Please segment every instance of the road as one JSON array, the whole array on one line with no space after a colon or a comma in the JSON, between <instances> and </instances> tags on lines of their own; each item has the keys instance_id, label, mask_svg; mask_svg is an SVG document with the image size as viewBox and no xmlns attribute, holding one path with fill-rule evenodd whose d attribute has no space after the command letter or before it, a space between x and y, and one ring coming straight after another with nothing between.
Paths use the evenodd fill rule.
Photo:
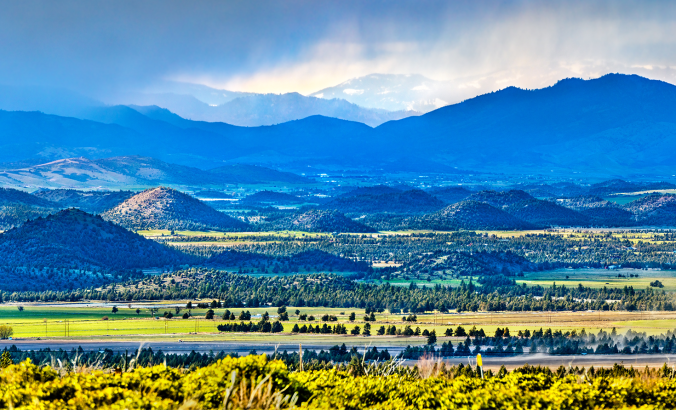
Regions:
<instances>
[{"instance_id":1,"label":"road","mask_svg":"<svg viewBox=\"0 0 676 410\"><path fill-rule=\"evenodd\" d=\"M69 350L81 347L86 351L97 351L109 348L116 352L135 352L140 347L151 348L155 351L161 350L165 353L187 354L193 351L203 353L223 351L227 353L236 353L242 356L249 354L254 349L258 354L265 353L273 353L277 351L298 351L299 344L243 343L221 342L202 342L185 340L181 342L168 341L164 342L97 341L57 340L53 341L39 340L18 340L10 341L2 340L0 344L0 350L15 345L22 350L35 350L48 348ZM676 355L591 355L557 356L542 354L528 354L510 357L483 357L484 368L496 369L503 365L509 370L526 364L554 368L561 366L596 367L610 367L617 363L637 367L660 367L665 363L676 363ZM470 361L474 365L476 358L458 357L443 359L448 364L456 365L462 363L467 365ZM403 350L402 346L377 346L380 351L386 349L393 355L398 354ZM331 345L303 345L303 350L328 350ZM354 345L360 352L365 349L364 344ZM412 365L415 361L406 362Z\"/></svg>"}]
</instances>

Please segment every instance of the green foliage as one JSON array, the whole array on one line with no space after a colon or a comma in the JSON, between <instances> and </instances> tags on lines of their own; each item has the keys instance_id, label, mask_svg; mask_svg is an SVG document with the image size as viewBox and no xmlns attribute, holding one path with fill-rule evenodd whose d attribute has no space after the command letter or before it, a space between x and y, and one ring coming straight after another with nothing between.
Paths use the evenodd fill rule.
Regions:
<instances>
[{"instance_id":1,"label":"green foliage","mask_svg":"<svg viewBox=\"0 0 676 410\"><path fill-rule=\"evenodd\" d=\"M10 354L6 349L0 356L0 368L4 369L5 368L10 367L8 366L13 365L13 361Z\"/></svg>"},{"instance_id":2,"label":"green foliage","mask_svg":"<svg viewBox=\"0 0 676 410\"><path fill-rule=\"evenodd\" d=\"M650 285L651 287L662 288L665 286L658 280L656 280L650 283Z\"/></svg>"},{"instance_id":3,"label":"green foliage","mask_svg":"<svg viewBox=\"0 0 676 410\"><path fill-rule=\"evenodd\" d=\"M373 232L377 230L358 222L356 222L339 212L334 211L310 210L306 212L293 215L263 226L261 228L267 230L301 230L307 232L339 232L343 233L356 232L362 233Z\"/></svg>"},{"instance_id":4,"label":"green foliage","mask_svg":"<svg viewBox=\"0 0 676 410\"><path fill-rule=\"evenodd\" d=\"M197 408L206 409L291 409L294 405L309 409L419 409L436 408L453 409L536 408L559 409L615 409L634 408L667 409L676 406L674 371L666 366L658 369L640 371L616 365L610 369L569 369L562 367L555 371L546 368L526 366L509 372L503 368L497 374L486 370L484 379L470 366L447 367L436 362L422 359L413 370L393 361L371 364L355 359L345 366L328 370L312 364L308 366L322 370L291 372L282 361L270 361L264 356L251 355L243 358L224 358L211 365L186 372L164 366L143 367L120 373L91 369L61 373L52 368L36 366L29 360L3 368L0 372L0 407L5 408L42 408L86 409L94 408L157 409Z\"/></svg>"},{"instance_id":5,"label":"green foliage","mask_svg":"<svg viewBox=\"0 0 676 410\"><path fill-rule=\"evenodd\" d=\"M14 331L12 327L8 325L0 325L0 339L7 339L12 336Z\"/></svg>"},{"instance_id":6,"label":"green foliage","mask_svg":"<svg viewBox=\"0 0 676 410\"><path fill-rule=\"evenodd\" d=\"M92 287L142 276L136 269L192 262L194 258L142 237L93 215L74 209L68 209L46 217L27 222L19 228L13 229L0 235L0 251L4 256L0 263L0 271L4 277L0 284L0 288L7 291L36 290L56 290Z\"/></svg>"}]
</instances>

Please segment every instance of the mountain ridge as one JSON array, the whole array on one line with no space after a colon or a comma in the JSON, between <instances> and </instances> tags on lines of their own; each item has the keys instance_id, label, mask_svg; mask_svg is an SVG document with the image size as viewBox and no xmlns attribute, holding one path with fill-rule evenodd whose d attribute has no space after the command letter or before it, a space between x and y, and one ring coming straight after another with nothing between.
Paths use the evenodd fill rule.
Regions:
<instances>
[{"instance_id":1,"label":"mountain ridge","mask_svg":"<svg viewBox=\"0 0 676 410\"><path fill-rule=\"evenodd\" d=\"M165 113L162 121L150 118L128 107L98 108L92 116L109 124L43 114L0 111L0 163L39 157L89 156L99 158L120 155L150 156L182 165L210 164L216 166L225 162L247 162L282 167L292 164L382 169L394 172L428 169L432 172L448 173L460 168L481 172L587 173L600 176L672 175L676 160L669 152L676 152L676 86L634 75L609 74L594 80L565 79L552 86L535 90L523 90L511 87L440 108L424 115L387 122L375 128L361 123L314 115L303 119L263 127L239 127L227 124L180 120Z\"/></svg>"}]
</instances>

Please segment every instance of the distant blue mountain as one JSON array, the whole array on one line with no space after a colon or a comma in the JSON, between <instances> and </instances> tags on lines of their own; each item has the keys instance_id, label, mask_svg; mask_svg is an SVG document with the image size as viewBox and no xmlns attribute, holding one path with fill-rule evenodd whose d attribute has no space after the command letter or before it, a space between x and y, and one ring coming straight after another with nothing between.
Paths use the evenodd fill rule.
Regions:
<instances>
[{"instance_id":1,"label":"distant blue mountain","mask_svg":"<svg viewBox=\"0 0 676 410\"><path fill-rule=\"evenodd\" d=\"M676 148L676 86L664 82L651 80L634 75L610 74L595 80L567 79L547 88L535 90L524 90L512 87L439 109L422 116L387 123L377 128L378 137L389 140L387 155L397 155L403 145L412 154L431 154L433 159L467 168L489 170L534 170L563 169L572 171L626 174L633 172L673 173L676 158L672 154ZM410 144L412 137L418 143Z\"/></svg>"},{"instance_id":2,"label":"distant blue mountain","mask_svg":"<svg viewBox=\"0 0 676 410\"><path fill-rule=\"evenodd\" d=\"M132 108L124 106L96 107L82 113L82 120L32 112L0 112L0 162L18 161L29 158L62 158L82 155L93 159L118 155L146 155L179 164L195 166L204 169L234 162L246 162L280 166L318 164L342 167L355 166L390 171L458 172L455 168L504 172L547 172L551 170L609 175L651 174L672 176L676 163L676 86L635 76L612 74L593 80L567 79L545 89L523 90L512 87L439 109L422 116L388 122L374 129L362 123L319 116L315 116L271 126L240 127L227 124L186 120L156 107Z\"/></svg>"},{"instance_id":3,"label":"distant blue mountain","mask_svg":"<svg viewBox=\"0 0 676 410\"><path fill-rule=\"evenodd\" d=\"M211 104L203 102L192 95L184 95L172 93L154 94L137 94L128 96L128 101L138 106L158 106L169 109L185 118L196 120L214 122L222 122L242 126L249 126L272 125L318 115L365 123L371 126L377 126L387 121L400 119L419 114L417 111L401 109L392 111L374 108L365 108L347 101L343 98L319 98L312 96L304 96L296 92L281 94L250 94L240 93L232 95L226 94L229 98L223 99L216 104Z\"/></svg>"}]
</instances>

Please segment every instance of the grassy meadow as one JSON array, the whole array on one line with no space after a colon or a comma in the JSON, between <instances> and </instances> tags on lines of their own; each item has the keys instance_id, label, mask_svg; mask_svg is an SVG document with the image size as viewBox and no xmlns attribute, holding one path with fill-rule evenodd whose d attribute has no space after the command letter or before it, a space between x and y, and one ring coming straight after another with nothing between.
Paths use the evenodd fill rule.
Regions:
<instances>
[{"instance_id":1,"label":"grassy meadow","mask_svg":"<svg viewBox=\"0 0 676 410\"><path fill-rule=\"evenodd\" d=\"M381 326L395 325L398 329L408 325L430 331L435 330L441 341L446 328L461 326L468 330L473 326L484 329L487 334L493 334L496 328L508 327L513 334L520 330L546 328L595 332L601 329L608 330L615 327L619 333L630 329L651 334L657 334L676 329L676 312L529 312L420 314L417 322L402 322L402 314L392 315L385 312L376 315L376 322L370 322L372 337L354 336L349 333L356 325L363 329L364 310L335 308L298 308L302 314L314 315L315 321L299 321L294 307L288 307L289 321L284 323L284 332L276 334L250 333L219 333L216 326L226 322L220 319L225 309L215 309L215 320L205 320L205 309L192 309L192 317L188 319L179 318L187 309L171 319L162 318L164 311L175 313L174 308L160 307L155 319L148 307L140 308L140 313L136 314L135 307L119 306L116 314L111 313L112 307L92 307L24 305L24 310L20 312L16 306L0 306L0 324L10 325L14 330L14 338L96 339L109 338L129 340L144 340L148 338L189 338L193 340L224 340L260 342L307 343L359 343L360 339L369 339L368 343L404 345L425 343L425 337L387 336L376 336L377 329ZM323 325L320 317L325 314L338 316L338 323L346 326L348 335L292 334L291 330L295 324ZM244 309L250 311L254 322L261 319L255 316L268 311L274 321L276 314L276 307ZM347 319L353 311L357 316L353 323ZM230 309L237 317L242 309ZM326 322L331 326L337 322Z\"/></svg>"},{"instance_id":2,"label":"grassy meadow","mask_svg":"<svg viewBox=\"0 0 676 410\"><path fill-rule=\"evenodd\" d=\"M657 270L619 269L558 269L553 271L533 272L524 273L524 278L517 278L516 282L520 284L524 283L529 286L539 285L549 287L554 284L569 287L573 287L581 284L586 287L595 288L622 288L625 286L631 286L635 289L645 289L650 286L650 283L657 280L663 284L663 290L670 291L676 291L676 277L672 272ZM629 277L629 275L640 275L637 277ZM617 277L621 275L625 277Z\"/></svg>"}]
</instances>

